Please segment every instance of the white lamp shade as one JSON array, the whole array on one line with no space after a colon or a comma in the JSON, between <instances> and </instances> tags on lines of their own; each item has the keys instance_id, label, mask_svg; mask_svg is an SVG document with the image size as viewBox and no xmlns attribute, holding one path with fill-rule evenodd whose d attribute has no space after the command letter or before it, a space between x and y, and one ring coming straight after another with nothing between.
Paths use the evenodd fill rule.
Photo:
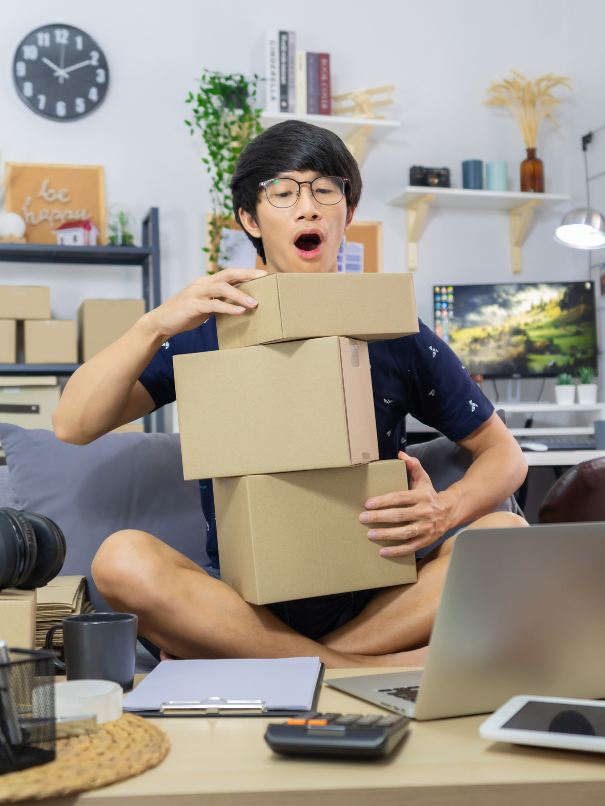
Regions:
<instances>
[{"instance_id":1,"label":"white lamp shade","mask_svg":"<svg viewBox=\"0 0 605 806\"><path fill-rule=\"evenodd\" d=\"M574 248L588 250L605 248L605 220L598 210L590 208L576 208L566 214L556 231L555 240L566 245Z\"/></svg>"}]
</instances>

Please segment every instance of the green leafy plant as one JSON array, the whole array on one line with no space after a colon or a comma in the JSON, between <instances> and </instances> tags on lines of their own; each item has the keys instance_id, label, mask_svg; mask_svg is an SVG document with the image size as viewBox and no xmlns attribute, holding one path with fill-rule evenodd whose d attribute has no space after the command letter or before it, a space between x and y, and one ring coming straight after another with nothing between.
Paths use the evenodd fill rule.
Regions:
<instances>
[{"instance_id":1,"label":"green leafy plant","mask_svg":"<svg viewBox=\"0 0 605 806\"><path fill-rule=\"evenodd\" d=\"M571 374L567 373L562 373L557 376L556 386L564 386L573 385L573 378Z\"/></svg>"},{"instance_id":2,"label":"green leafy plant","mask_svg":"<svg viewBox=\"0 0 605 806\"><path fill-rule=\"evenodd\" d=\"M130 221L127 213L123 211L119 211L113 220L108 224L108 228L111 234L108 238L109 245L123 245L130 246L134 245L134 235L129 231L130 225Z\"/></svg>"},{"instance_id":3,"label":"green leafy plant","mask_svg":"<svg viewBox=\"0 0 605 806\"><path fill-rule=\"evenodd\" d=\"M223 74L217 71L204 70L197 93L190 92L186 102L192 106L192 120L185 120L192 136L199 127L209 156L201 158L211 176L212 214L209 225L209 246L203 248L214 268L208 271L211 275L222 268L218 265L222 229L233 216L232 199L229 187L238 157L245 146L263 130L260 121L262 110L255 107L259 78L255 73L251 80L240 74Z\"/></svg>"},{"instance_id":4,"label":"green leafy plant","mask_svg":"<svg viewBox=\"0 0 605 806\"><path fill-rule=\"evenodd\" d=\"M580 380L580 384L585 385L592 384L596 374L595 370L591 367L580 367L577 372L577 376Z\"/></svg>"}]
</instances>

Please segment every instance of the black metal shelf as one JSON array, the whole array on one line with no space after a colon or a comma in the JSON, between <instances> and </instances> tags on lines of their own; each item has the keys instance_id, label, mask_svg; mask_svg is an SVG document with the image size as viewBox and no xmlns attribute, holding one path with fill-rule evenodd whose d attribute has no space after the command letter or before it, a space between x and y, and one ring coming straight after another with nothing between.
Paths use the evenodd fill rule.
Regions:
<instances>
[{"instance_id":1,"label":"black metal shelf","mask_svg":"<svg viewBox=\"0 0 605 806\"><path fill-rule=\"evenodd\" d=\"M159 221L159 209L153 206L142 221L142 246L62 246L43 244L0 244L0 262L41 263L95 265L140 266L142 270L142 295L145 301L147 311L161 304L161 287ZM77 370L80 364L20 364L0 364L0 375L10 376L29 375L52 375L63 376L70 375ZM146 431L152 431L152 417L155 418L155 430L163 433L165 429L164 412L162 408L144 418Z\"/></svg>"}]
</instances>

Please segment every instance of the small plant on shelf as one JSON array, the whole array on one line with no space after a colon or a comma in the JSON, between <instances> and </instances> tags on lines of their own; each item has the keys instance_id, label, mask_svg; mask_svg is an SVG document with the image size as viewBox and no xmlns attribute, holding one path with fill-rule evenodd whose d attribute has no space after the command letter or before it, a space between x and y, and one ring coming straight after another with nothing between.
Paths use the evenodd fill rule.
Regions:
<instances>
[{"instance_id":1,"label":"small plant on shelf","mask_svg":"<svg viewBox=\"0 0 605 806\"><path fill-rule=\"evenodd\" d=\"M591 367L580 367L577 372L577 377L579 378L581 385L587 385L592 384L594 379L596 375L596 371Z\"/></svg>"},{"instance_id":2,"label":"small plant on shelf","mask_svg":"<svg viewBox=\"0 0 605 806\"><path fill-rule=\"evenodd\" d=\"M209 226L209 246L203 247L213 268L208 271L211 275L222 268L218 264L223 226L233 218L232 200L230 185L236 162L243 148L263 130L260 121L262 109L255 107L259 78L255 73L251 80L240 74L223 74L217 71L205 70L200 80L199 90L194 94L190 92L186 102L192 106L192 120L184 120L193 136L196 127L201 130L208 156L201 158L211 176L212 215Z\"/></svg>"},{"instance_id":3,"label":"small plant on shelf","mask_svg":"<svg viewBox=\"0 0 605 806\"><path fill-rule=\"evenodd\" d=\"M571 374L567 373L562 373L557 376L556 386L569 386L573 385L573 378Z\"/></svg>"}]
</instances>

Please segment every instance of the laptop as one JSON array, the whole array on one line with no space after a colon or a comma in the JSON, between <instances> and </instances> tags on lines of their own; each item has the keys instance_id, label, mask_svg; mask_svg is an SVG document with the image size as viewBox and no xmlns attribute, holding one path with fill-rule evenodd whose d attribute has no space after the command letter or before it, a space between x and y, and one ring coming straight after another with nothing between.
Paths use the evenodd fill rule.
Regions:
<instances>
[{"instance_id":1,"label":"laptop","mask_svg":"<svg viewBox=\"0 0 605 806\"><path fill-rule=\"evenodd\" d=\"M454 546L431 638L424 671L402 672L327 680L330 686L393 711L422 720L493 712L514 695L533 695L593 699L605 698L605 522L532 526L528 528L468 530L459 535Z\"/></svg>"}]
</instances>

